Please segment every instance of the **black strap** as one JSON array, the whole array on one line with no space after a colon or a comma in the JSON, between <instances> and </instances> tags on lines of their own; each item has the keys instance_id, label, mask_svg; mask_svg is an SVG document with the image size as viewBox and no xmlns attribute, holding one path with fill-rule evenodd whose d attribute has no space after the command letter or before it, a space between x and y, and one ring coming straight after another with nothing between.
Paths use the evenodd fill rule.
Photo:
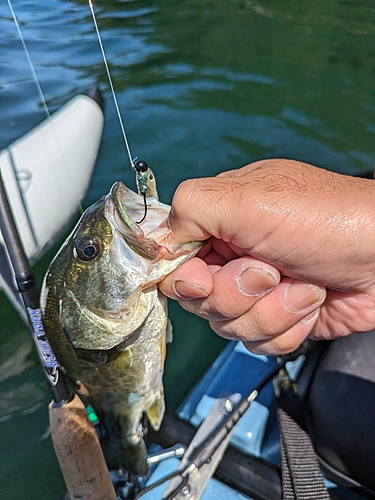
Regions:
<instances>
[{"instance_id":1,"label":"black strap","mask_svg":"<svg viewBox=\"0 0 375 500\"><path fill-rule=\"evenodd\" d=\"M284 410L278 407L278 417L280 429L280 439L283 493L283 500L329 500L330 496L324 482L310 437Z\"/></svg>"}]
</instances>

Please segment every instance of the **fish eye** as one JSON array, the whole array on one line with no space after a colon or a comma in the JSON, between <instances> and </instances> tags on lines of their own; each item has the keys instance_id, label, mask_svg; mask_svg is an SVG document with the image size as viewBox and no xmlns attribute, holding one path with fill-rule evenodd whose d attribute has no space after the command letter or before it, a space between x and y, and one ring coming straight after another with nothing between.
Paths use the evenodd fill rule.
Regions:
<instances>
[{"instance_id":1,"label":"fish eye","mask_svg":"<svg viewBox=\"0 0 375 500\"><path fill-rule=\"evenodd\" d=\"M95 259L99 255L101 254L101 247L98 241L90 238L81 238L76 242L75 246L78 256L81 260L88 261Z\"/></svg>"}]
</instances>

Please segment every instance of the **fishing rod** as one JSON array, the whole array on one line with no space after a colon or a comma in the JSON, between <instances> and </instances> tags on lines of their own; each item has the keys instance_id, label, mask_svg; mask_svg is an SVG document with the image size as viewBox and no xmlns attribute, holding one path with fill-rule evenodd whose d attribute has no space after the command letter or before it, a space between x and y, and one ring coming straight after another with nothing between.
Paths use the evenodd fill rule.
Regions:
<instances>
[{"instance_id":1,"label":"fishing rod","mask_svg":"<svg viewBox=\"0 0 375 500\"><path fill-rule=\"evenodd\" d=\"M51 389L53 400L49 406L49 410L51 434L57 457L71 498L87 498L101 500L116 500L117 496L113 487L95 429L88 420L86 409L79 397L68 389L67 380L64 371L57 361L44 330L39 300L39 294L36 280L25 252L16 226L0 170L0 227L9 259L9 266L13 272L17 287L22 298L29 322L33 338L43 370Z\"/></svg>"},{"instance_id":2,"label":"fishing rod","mask_svg":"<svg viewBox=\"0 0 375 500\"><path fill-rule=\"evenodd\" d=\"M10 265L13 270L18 290L22 298L32 332L37 351L43 370L51 388L55 404L60 405L71 400L72 394L68 391L64 375L45 334L39 304L38 288L29 262L20 239L11 210L0 170L0 227L10 262Z\"/></svg>"}]
</instances>

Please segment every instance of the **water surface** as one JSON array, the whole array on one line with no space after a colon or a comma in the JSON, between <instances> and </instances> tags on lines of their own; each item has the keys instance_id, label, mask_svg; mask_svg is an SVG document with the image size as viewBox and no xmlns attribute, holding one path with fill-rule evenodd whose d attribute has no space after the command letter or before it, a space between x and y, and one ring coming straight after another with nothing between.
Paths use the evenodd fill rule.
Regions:
<instances>
[{"instance_id":1,"label":"water surface","mask_svg":"<svg viewBox=\"0 0 375 500\"><path fill-rule=\"evenodd\" d=\"M302 160L338 172L356 174L373 168L375 156L375 57L375 15L373 1L337 0L298 1L204 0L123 1L99 0L94 5L133 155L146 160L156 172L161 199L169 203L177 185L186 178L212 175L263 158L284 157ZM33 2L26 0L15 0L13 4L48 105L52 111L95 81L99 81L107 101L103 142L92 182L84 206L88 205L107 192L113 182L119 179L134 187L134 181L121 136L88 6L84 1ZM50 397L27 329L12 310L5 297L0 295L0 499L56 500L63 498L64 486L49 438L47 408ZM7 4L3 2L0 7L0 147L4 147L43 119L43 110ZM206 323L182 311L175 303L170 307L176 340L169 348L166 370L167 403L174 408L224 344L211 333ZM56 248L36 265L37 276L42 276Z\"/></svg>"}]
</instances>

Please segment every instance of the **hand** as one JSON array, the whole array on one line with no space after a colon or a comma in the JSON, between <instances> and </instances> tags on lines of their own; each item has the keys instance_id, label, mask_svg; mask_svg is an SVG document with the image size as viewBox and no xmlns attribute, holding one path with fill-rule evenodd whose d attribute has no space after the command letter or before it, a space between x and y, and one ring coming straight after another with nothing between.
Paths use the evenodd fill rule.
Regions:
<instances>
[{"instance_id":1,"label":"hand","mask_svg":"<svg viewBox=\"0 0 375 500\"><path fill-rule=\"evenodd\" d=\"M179 301L183 308L209 320L212 329L221 336L241 340L253 353L278 354L292 351L308 336L315 339L329 339L372 329L375 325L375 181L340 175L298 162L287 160L267 160L254 163L240 169L223 173L214 178L194 179L183 182L176 191L168 221L175 243L209 239L207 244L195 258L185 263L160 283L160 289L169 297Z\"/></svg>"}]
</instances>

